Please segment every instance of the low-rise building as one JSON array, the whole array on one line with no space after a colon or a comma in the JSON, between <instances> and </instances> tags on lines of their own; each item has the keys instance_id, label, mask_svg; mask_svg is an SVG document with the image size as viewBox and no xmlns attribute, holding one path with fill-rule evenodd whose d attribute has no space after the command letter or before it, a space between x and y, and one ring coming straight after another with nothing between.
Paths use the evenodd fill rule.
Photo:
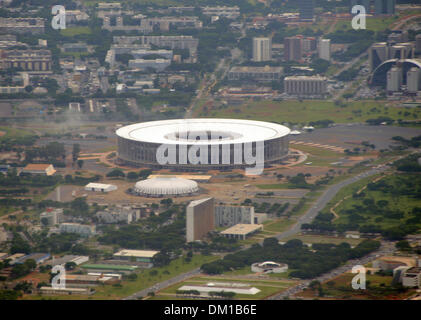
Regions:
<instances>
[{"instance_id":1,"label":"low-rise building","mask_svg":"<svg viewBox=\"0 0 421 320\"><path fill-rule=\"evenodd\" d=\"M29 164L24 167L20 173L20 174L24 174L43 175L50 176L55 174L56 172L52 164Z\"/></svg>"},{"instance_id":2,"label":"low-rise building","mask_svg":"<svg viewBox=\"0 0 421 320\"><path fill-rule=\"evenodd\" d=\"M40 218L41 224L48 226L53 226L58 224L61 222L63 215L63 209L59 208L54 209L52 208L47 208L46 211L40 214Z\"/></svg>"},{"instance_id":3,"label":"low-rise building","mask_svg":"<svg viewBox=\"0 0 421 320\"><path fill-rule=\"evenodd\" d=\"M282 273L287 272L288 268L288 264L282 264L270 261L266 261L266 262L259 263L255 263L251 265L251 271L257 273Z\"/></svg>"},{"instance_id":4,"label":"low-rise building","mask_svg":"<svg viewBox=\"0 0 421 320\"><path fill-rule=\"evenodd\" d=\"M266 66L262 67L240 66L235 66L229 71L228 76L228 80L244 80L267 81L274 81L279 80L283 72L283 67L274 67Z\"/></svg>"},{"instance_id":5,"label":"low-rise building","mask_svg":"<svg viewBox=\"0 0 421 320\"><path fill-rule=\"evenodd\" d=\"M85 187L85 191L105 192L107 193L108 192L112 191L117 190L117 186L109 184L93 183L88 183Z\"/></svg>"},{"instance_id":6,"label":"low-rise building","mask_svg":"<svg viewBox=\"0 0 421 320\"><path fill-rule=\"evenodd\" d=\"M228 238L231 238L244 240L248 237L258 232L263 230L263 225L259 224L238 224L221 232L220 234Z\"/></svg>"},{"instance_id":7,"label":"low-rise building","mask_svg":"<svg viewBox=\"0 0 421 320\"><path fill-rule=\"evenodd\" d=\"M155 70L158 71L162 71L166 69L171 63L171 60L167 59L135 59L133 60L129 60L129 68L133 68L144 69L150 68Z\"/></svg>"},{"instance_id":8,"label":"low-rise building","mask_svg":"<svg viewBox=\"0 0 421 320\"><path fill-rule=\"evenodd\" d=\"M327 78L319 76L292 76L284 78L284 84L285 92L290 95L296 95L300 96L305 95L323 95L327 93Z\"/></svg>"},{"instance_id":9,"label":"low-rise building","mask_svg":"<svg viewBox=\"0 0 421 320\"><path fill-rule=\"evenodd\" d=\"M117 207L108 208L104 210L97 212L96 216L100 222L109 224L110 223L125 223L130 224L131 222L139 220L141 217L140 209L135 209L129 206L125 207L119 206L115 206Z\"/></svg>"},{"instance_id":10,"label":"low-rise building","mask_svg":"<svg viewBox=\"0 0 421 320\"><path fill-rule=\"evenodd\" d=\"M61 223L59 227L60 234L61 233L75 233L83 237L87 237L91 236L95 234L95 226L79 224L80 223Z\"/></svg>"},{"instance_id":11,"label":"low-rise building","mask_svg":"<svg viewBox=\"0 0 421 320\"><path fill-rule=\"evenodd\" d=\"M152 263L153 261L154 256L156 256L159 252L160 251L144 250L133 250L125 249L118 252L113 255L114 259L128 261L141 262Z\"/></svg>"}]
</instances>

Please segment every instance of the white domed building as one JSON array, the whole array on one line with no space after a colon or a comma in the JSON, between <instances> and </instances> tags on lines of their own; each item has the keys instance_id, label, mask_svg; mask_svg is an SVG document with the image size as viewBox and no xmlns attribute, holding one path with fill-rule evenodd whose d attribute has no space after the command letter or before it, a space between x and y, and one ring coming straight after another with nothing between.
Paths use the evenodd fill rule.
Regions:
<instances>
[{"instance_id":1,"label":"white domed building","mask_svg":"<svg viewBox=\"0 0 421 320\"><path fill-rule=\"evenodd\" d=\"M135 184L134 191L137 195L149 197L179 196L186 196L194 194L198 192L199 190L198 184L192 180L176 177L158 177L139 181Z\"/></svg>"}]
</instances>

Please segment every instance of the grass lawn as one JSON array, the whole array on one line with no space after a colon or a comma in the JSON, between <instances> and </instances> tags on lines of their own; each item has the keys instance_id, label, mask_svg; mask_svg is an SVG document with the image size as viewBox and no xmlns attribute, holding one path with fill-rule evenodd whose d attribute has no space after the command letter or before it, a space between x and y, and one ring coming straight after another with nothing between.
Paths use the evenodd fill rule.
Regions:
<instances>
[{"instance_id":1,"label":"grass lawn","mask_svg":"<svg viewBox=\"0 0 421 320\"><path fill-rule=\"evenodd\" d=\"M0 136L0 140L4 139L15 138L23 137L28 136L33 134L30 131L19 128L7 127L0 126L0 131L4 132L6 133L2 136Z\"/></svg>"},{"instance_id":2,"label":"grass lawn","mask_svg":"<svg viewBox=\"0 0 421 320\"><path fill-rule=\"evenodd\" d=\"M88 27L82 26L78 26L80 27L73 27L64 29L60 31L63 36L72 37L76 35L83 34L91 34L91 29Z\"/></svg>"},{"instance_id":3,"label":"grass lawn","mask_svg":"<svg viewBox=\"0 0 421 320\"><path fill-rule=\"evenodd\" d=\"M401 211L403 212L403 218L393 218L381 215L381 214L359 210L358 214L364 218L364 223L360 223L360 225L375 225L383 227L381 228L399 227L406 219L416 216L412 213L412 209L420 206L420 200L413 197L402 195L398 195L394 196L393 193L386 193L382 191L364 189L365 198L356 198L350 197L343 201L335 210L339 216L335 223L340 224L349 222L349 215L345 214L346 210L352 209L356 206L362 206L364 199L373 199L376 203L381 200L387 201L386 209L396 212ZM399 186L402 182L396 179L400 176L390 175L380 180L382 181L395 186ZM407 179L411 179L411 175L401 175Z\"/></svg>"},{"instance_id":4,"label":"grass lawn","mask_svg":"<svg viewBox=\"0 0 421 320\"><path fill-rule=\"evenodd\" d=\"M305 235L301 234L299 235L295 235L291 237L283 239L283 241L288 241L294 239L298 239L302 241L304 243L311 243L309 244L318 243L332 243L337 245L344 242L348 243L352 246L355 246L359 244L362 240L363 239L355 239L341 238L325 236L313 235Z\"/></svg>"},{"instance_id":5,"label":"grass lawn","mask_svg":"<svg viewBox=\"0 0 421 320\"><path fill-rule=\"evenodd\" d=\"M197 110L197 116L204 117L229 118L248 119L285 123L285 122L306 124L312 121L323 120L331 120L337 123L342 123L363 122L368 119L386 116L392 119L408 119L413 120L421 116L421 108L408 110L401 108L385 106L385 102L375 101L360 101L348 102L345 107L335 106L334 102L321 100L305 100L303 101L249 101L241 106L236 106L220 107L212 109L207 113L202 110Z\"/></svg>"},{"instance_id":6,"label":"grass lawn","mask_svg":"<svg viewBox=\"0 0 421 320\"><path fill-rule=\"evenodd\" d=\"M234 298L243 299L263 299L276 293L283 291L297 283L296 281L281 279L266 280L262 279L250 279L252 278L244 279L232 278L225 276L216 276L214 277L201 276L197 277L193 277L183 282L176 284L165 289L159 292L159 294L165 296L165 294L170 296L174 295L178 289L184 285L196 285L205 284L209 282L217 282L240 283L248 284L251 286L257 288L262 291L254 295L238 294Z\"/></svg>"},{"instance_id":7,"label":"grass lawn","mask_svg":"<svg viewBox=\"0 0 421 320\"><path fill-rule=\"evenodd\" d=\"M169 266L144 270L137 274L138 278L134 281L122 281L122 287L114 287L110 285L100 286L96 287L96 293L91 296L72 295L68 296L52 296L53 299L90 300L117 300L128 296L136 292L152 286L153 284L170 279L178 275L189 271L199 267L203 264L219 259L219 256L212 256L194 255L190 263L183 262L183 258L174 259ZM25 294L24 299L40 299L44 297L40 295L34 296ZM157 270L158 274L152 277L149 273L153 270Z\"/></svg>"},{"instance_id":8,"label":"grass lawn","mask_svg":"<svg viewBox=\"0 0 421 320\"><path fill-rule=\"evenodd\" d=\"M376 32L388 29L392 23L398 20L398 19L393 16L391 17L368 17L366 20L366 26L367 30L371 30ZM351 20L342 20L337 22L334 28L334 31L341 30L351 30L352 28L351 24Z\"/></svg>"}]
</instances>

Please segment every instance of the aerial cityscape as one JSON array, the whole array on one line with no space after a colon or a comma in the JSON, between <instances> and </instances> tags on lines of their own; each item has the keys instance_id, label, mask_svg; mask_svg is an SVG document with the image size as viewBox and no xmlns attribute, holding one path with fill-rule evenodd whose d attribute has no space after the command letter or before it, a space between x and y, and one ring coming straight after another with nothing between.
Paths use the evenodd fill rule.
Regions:
<instances>
[{"instance_id":1,"label":"aerial cityscape","mask_svg":"<svg viewBox=\"0 0 421 320\"><path fill-rule=\"evenodd\" d=\"M317 300L421 300L421 0L122 0L0 0L0 300L137 300L159 301ZM182 314L171 306L164 314Z\"/></svg>"}]
</instances>

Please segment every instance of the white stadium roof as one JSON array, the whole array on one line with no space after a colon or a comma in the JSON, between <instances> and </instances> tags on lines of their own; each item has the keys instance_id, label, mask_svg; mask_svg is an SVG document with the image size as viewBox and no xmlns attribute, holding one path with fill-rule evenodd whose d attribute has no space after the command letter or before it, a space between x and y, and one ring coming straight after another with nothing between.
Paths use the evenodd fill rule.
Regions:
<instances>
[{"instance_id":1,"label":"white stadium roof","mask_svg":"<svg viewBox=\"0 0 421 320\"><path fill-rule=\"evenodd\" d=\"M198 185L195 181L190 180L181 178L173 177L167 178L162 177L158 178L154 178L140 181L135 184L135 191L142 194L155 195L177 195L194 193L199 190Z\"/></svg>"},{"instance_id":2,"label":"white stadium roof","mask_svg":"<svg viewBox=\"0 0 421 320\"><path fill-rule=\"evenodd\" d=\"M129 125L116 130L116 134L120 137L136 141L160 144L192 144L193 140L180 140L175 137L175 134L189 132L193 133L205 131L218 134L220 133L226 138L219 140L194 141L194 144L204 144L208 145L217 144L229 144L262 141L278 138L288 135L290 133L290 129L284 126L273 123L258 121L231 119L207 119L183 119L154 121Z\"/></svg>"}]
</instances>

